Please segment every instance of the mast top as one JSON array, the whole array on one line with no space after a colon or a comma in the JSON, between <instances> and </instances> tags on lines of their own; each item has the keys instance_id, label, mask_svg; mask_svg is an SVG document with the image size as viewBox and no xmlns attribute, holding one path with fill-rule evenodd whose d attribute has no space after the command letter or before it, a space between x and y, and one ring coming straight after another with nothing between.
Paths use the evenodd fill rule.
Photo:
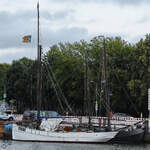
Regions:
<instances>
[{"instance_id":1,"label":"mast top","mask_svg":"<svg viewBox=\"0 0 150 150\"><path fill-rule=\"evenodd\" d=\"M39 0L37 3L37 8L39 8Z\"/></svg>"}]
</instances>

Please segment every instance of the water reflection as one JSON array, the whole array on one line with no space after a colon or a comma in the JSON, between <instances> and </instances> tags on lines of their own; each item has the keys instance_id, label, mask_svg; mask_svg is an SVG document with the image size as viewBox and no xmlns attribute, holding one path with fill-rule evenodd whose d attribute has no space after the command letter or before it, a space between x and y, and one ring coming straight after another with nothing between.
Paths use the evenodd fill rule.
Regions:
<instances>
[{"instance_id":1,"label":"water reflection","mask_svg":"<svg viewBox=\"0 0 150 150\"><path fill-rule=\"evenodd\" d=\"M10 141L0 141L0 150L149 150L150 148L150 144L134 145L123 145L113 144L115 145L107 144L109 145L105 144L71 144L53 143L43 143L33 142L35 143L30 142L26 142Z\"/></svg>"}]
</instances>

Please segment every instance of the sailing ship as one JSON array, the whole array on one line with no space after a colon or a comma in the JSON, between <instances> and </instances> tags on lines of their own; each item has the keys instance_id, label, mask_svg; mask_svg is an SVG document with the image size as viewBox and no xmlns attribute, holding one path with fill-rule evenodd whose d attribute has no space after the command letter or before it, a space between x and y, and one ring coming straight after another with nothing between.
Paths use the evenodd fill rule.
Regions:
<instances>
[{"instance_id":1,"label":"sailing ship","mask_svg":"<svg viewBox=\"0 0 150 150\"><path fill-rule=\"evenodd\" d=\"M12 138L13 140L22 141L28 141L49 142L59 142L70 143L68 142L77 143L104 143L108 142L113 138L114 138L118 131L100 130L96 132L96 131L90 129L89 126L85 127L85 125L81 130L80 126L81 127L80 125L76 126L75 124L71 123L69 127L67 124L67 127L65 129L61 130L59 128L55 128L55 130L51 131L44 131L39 129L41 128L32 129L28 127L22 126L15 124L13 124L12 133ZM41 45L39 45L39 2L37 5L37 25L38 31L37 36L38 34L37 40L38 60L38 79L37 84L38 94L37 98L38 106L37 104L38 114L37 116L38 120L37 124L39 128L40 122L40 115L41 87Z\"/></svg>"},{"instance_id":2,"label":"sailing ship","mask_svg":"<svg viewBox=\"0 0 150 150\"><path fill-rule=\"evenodd\" d=\"M49 142L53 142L74 143L105 143L110 141L118 132L108 132L104 131L102 132L98 132L82 131L84 132L78 131L70 131L72 132L66 131L62 131L64 132L58 131L42 131L34 129L27 128L20 126L14 124L13 126L12 135L13 140L22 141L28 141Z\"/></svg>"}]
</instances>

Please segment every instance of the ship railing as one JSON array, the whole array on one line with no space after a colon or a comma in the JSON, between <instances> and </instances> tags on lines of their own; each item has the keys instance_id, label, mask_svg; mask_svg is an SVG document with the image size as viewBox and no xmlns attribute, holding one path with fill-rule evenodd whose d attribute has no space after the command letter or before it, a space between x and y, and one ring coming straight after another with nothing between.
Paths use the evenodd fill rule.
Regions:
<instances>
[{"instance_id":1,"label":"ship railing","mask_svg":"<svg viewBox=\"0 0 150 150\"><path fill-rule=\"evenodd\" d=\"M146 119L135 119L135 118L131 120L125 120L125 118L111 118L111 124L112 128L116 129L117 128L122 128L128 126L135 125L133 124L137 123L141 121L143 121ZM80 125L84 124L84 125L89 123L89 117L87 116L63 116L62 120L60 120L65 122L65 121L69 123L69 122L74 124L76 125ZM107 126L108 122L107 123L108 119L107 117L90 117L91 121L90 121L93 126L102 127L103 127ZM51 130L50 127L52 122L54 122L55 125L58 125L60 122L55 118L50 118L48 119L43 119L41 126L43 130L44 129Z\"/></svg>"}]
</instances>

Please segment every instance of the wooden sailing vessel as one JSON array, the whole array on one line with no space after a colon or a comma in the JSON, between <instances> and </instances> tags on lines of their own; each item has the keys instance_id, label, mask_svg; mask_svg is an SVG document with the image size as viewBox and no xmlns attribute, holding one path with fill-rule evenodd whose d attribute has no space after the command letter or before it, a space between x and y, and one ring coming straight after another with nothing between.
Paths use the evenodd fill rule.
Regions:
<instances>
[{"instance_id":1,"label":"wooden sailing vessel","mask_svg":"<svg viewBox=\"0 0 150 150\"><path fill-rule=\"evenodd\" d=\"M62 142L69 143L67 142L80 143L104 143L109 141L119 132L115 131L105 131L95 132L91 130L82 131L80 130L74 130L64 131L66 130L61 131L57 130L51 131L41 131L39 128L35 129L31 129L27 127L16 125L18 124L13 124L12 133L12 138L13 140L22 141L28 141L51 142ZM39 95L37 97L38 106L37 104L38 111L38 120L39 120L37 125L39 126L40 122L40 114L41 88L41 79L40 75L41 69L41 47L39 44L39 4L37 4L38 20L38 36L37 40L38 60L38 75L37 88L38 92L37 92Z\"/></svg>"},{"instance_id":2,"label":"wooden sailing vessel","mask_svg":"<svg viewBox=\"0 0 150 150\"><path fill-rule=\"evenodd\" d=\"M46 132L48 131L42 131L34 129L31 129L20 126L14 124L13 127L12 136L13 140L22 141L28 141L49 142L53 142L74 143L105 143L110 141L118 132L82 132L62 132L52 131Z\"/></svg>"}]
</instances>

